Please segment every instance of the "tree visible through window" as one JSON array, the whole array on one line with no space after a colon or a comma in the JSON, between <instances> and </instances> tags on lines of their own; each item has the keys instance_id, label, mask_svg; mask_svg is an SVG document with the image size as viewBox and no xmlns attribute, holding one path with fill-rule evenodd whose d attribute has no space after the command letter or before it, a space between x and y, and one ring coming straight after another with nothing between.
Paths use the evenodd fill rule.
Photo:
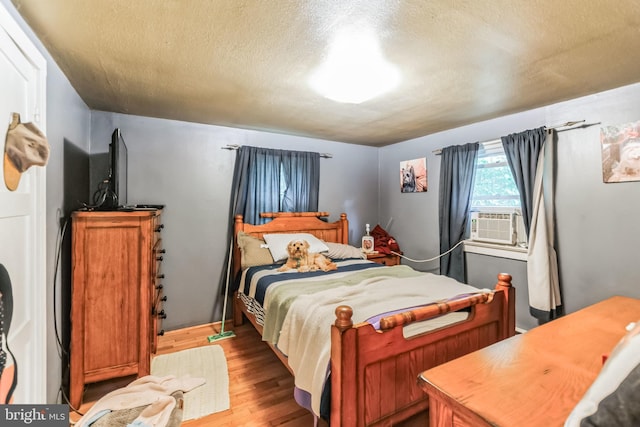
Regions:
<instances>
[{"instance_id":1,"label":"tree visible through window","mask_svg":"<svg viewBox=\"0 0 640 427\"><path fill-rule=\"evenodd\" d=\"M479 210L486 207L497 208L520 208L520 197L512 174L510 169L501 143L490 143L484 145L479 154L476 168L476 174L472 197L471 206L472 210Z\"/></svg>"}]
</instances>

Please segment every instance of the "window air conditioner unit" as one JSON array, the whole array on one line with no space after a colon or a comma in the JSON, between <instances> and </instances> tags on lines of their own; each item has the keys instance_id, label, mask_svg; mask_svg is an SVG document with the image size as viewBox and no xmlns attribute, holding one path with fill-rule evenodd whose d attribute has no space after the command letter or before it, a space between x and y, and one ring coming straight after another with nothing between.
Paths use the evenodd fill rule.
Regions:
<instances>
[{"instance_id":1,"label":"window air conditioner unit","mask_svg":"<svg viewBox=\"0 0 640 427\"><path fill-rule=\"evenodd\" d=\"M477 241L510 245L515 245L517 236L516 231L516 213L481 212L471 212L471 240Z\"/></svg>"}]
</instances>

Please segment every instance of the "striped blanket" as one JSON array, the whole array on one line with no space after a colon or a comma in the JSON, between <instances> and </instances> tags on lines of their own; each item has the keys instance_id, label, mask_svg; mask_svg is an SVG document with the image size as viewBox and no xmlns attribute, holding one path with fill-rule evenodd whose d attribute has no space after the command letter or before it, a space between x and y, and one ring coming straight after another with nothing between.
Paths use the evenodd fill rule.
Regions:
<instances>
[{"instance_id":1,"label":"striped blanket","mask_svg":"<svg viewBox=\"0 0 640 427\"><path fill-rule=\"evenodd\" d=\"M401 277L418 273L406 266L392 267L388 268L376 263L361 259L345 259L333 261L339 266L337 270L326 272L321 271L300 273L294 270L283 272L277 272L278 264L255 267L243 271L239 287L239 294L248 310L264 328L263 339L275 345L285 315L291 302L299 295L309 294L333 287L358 283L367 278L379 275L390 277L397 275Z\"/></svg>"}]
</instances>

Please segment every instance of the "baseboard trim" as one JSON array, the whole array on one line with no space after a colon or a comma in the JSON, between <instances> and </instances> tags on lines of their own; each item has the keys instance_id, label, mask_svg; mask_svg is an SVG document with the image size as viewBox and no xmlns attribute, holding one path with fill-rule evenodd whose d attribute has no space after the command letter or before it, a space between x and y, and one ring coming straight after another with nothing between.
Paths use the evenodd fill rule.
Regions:
<instances>
[{"instance_id":1,"label":"baseboard trim","mask_svg":"<svg viewBox=\"0 0 640 427\"><path fill-rule=\"evenodd\" d=\"M218 333L222 324L221 320L216 322L208 323L190 326L182 328L166 331L164 335L159 337L159 340L162 340L173 335L178 334L182 334L189 333L189 331L194 331L202 329L213 329ZM233 319L227 319L225 322L225 330L233 330ZM226 327L229 326L229 328Z\"/></svg>"}]
</instances>

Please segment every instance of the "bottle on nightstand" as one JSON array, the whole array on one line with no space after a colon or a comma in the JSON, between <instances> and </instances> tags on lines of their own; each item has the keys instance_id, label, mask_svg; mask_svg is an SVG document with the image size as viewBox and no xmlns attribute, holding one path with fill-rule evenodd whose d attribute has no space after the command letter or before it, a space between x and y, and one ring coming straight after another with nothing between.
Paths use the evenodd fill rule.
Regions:
<instances>
[{"instance_id":1,"label":"bottle on nightstand","mask_svg":"<svg viewBox=\"0 0 640 427\"><path fill-rule=\"evenodd\" d=\"M366 223L366 232L365 234L362 238L362 251L365 253L372 253L374 250L374 239L370 234L370 225Z\"/></svg>"}]
</instances>

